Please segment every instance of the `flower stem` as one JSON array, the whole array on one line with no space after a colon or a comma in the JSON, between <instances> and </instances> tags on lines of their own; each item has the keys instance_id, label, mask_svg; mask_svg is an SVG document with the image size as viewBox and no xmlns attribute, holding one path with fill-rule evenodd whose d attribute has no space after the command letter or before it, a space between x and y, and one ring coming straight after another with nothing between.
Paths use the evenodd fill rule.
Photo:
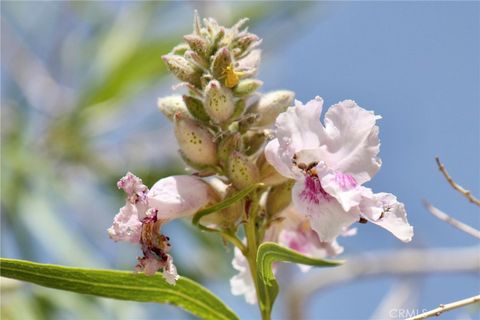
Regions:
<instances>
[{"instance_id":1,"label":"flower stem","mask_svg":"<svg viewBox=\"0 0 480 320\"><path fill-rule=\"evenodd\" d=\"M267 301L262 301L261 290L267 292L266 288L259 288L265 285L259 281L257 274L257 269L256 256L261 239L257 239L256 221L259 205L259 200L258 193L254 192L251 197L251 205L246 218L245 233L247 241L247 248L245 256L249 264L249 268L251 273L252 279L254 283L257 296L257 301L260 309L262 320L270 320L270 303ZM268 294L266 294L267 298L268 300Z\"/></svg>"}]
</instances>

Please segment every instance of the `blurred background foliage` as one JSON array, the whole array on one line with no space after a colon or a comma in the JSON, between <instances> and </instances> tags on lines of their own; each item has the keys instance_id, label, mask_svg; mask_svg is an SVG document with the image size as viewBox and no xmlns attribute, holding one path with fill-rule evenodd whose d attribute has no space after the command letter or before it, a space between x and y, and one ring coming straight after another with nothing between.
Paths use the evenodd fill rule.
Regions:
<instances>
[{"instance_id":1,"label":"blurred background foliage","mask_svg":"<svg viewBox=\"0 0 480 320\"><path fill-rule=\"evenodd\" d=\"M456 180L477 195L480 191L479 73L480 39L479 3L369 2L230 2L208 1L172 2L148 1L65 1L59 2L1 1L1 256L73 266L132 270L140 250L135 246L112 242L105 232L124 200L114 183L128 171L132 171L150 185L162 177L184 172L170 123L157 111L157 97L172 94L171 87L176 81L167 74L161 58L190 31L194 9L229 26L244 15L250 18L250 29L262 38L263 60L259 78L265 82L264 90L291 89L304 101L321 94L328 105L347 98L354 98L362 106L384 116L381 127L383 169L369 186L376 191L393 192L405 203L416 232L412 247L473 246L479 243L429 216L419 202L424 197L474 227L479 228L478 210L454 193L437 171L433 158L438 153ZM169 306L116 301L73 294L25 284L1 278L1 318L6 319L105 319L189 318L186 313ZM165 226L165 233L172 236L174 258L180 273L206 285L244 318L257 317L256 309L230 294L228 280L235 272L230 266L232 252L215 236L199 232L186 221L175 221ZM305 312L309 317L345 319L370 317L387 292L406 280L392 277L355 282L314 297ZM409 304L421 309L473 295L479 291L478 273L405 279L413 283ZM396 249L403 246L388 233L366 224L355 238L341 239L347 254ZM298 276L296 266L280 266L282 291ZM273 316L285 318L285 304L279 300ZM461 309L456 315L466 315Z\"/></svg>"}]
</instances>

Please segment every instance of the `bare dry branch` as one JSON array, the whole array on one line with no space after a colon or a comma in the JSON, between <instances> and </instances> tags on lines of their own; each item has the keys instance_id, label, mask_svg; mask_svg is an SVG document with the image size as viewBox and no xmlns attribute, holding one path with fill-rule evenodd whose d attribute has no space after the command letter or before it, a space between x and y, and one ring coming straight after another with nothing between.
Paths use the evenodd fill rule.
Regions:
<instances>
[{"instance_id":1,"label":"bare dry branch","mask_svg":"<svg viewBox=\"0 0 480 320\"><path fill-rule=\"evenodd\" d=\"M425 200L422 201L424 205L430 213L439 219L451 225L459 230L472 236L478 239L480 239L480 231L472 227L453 218L447 214L435 207Z\"/></svg>"},{"instance_id":2,"label":"bare dry branch","mask_svg":"<svg viewBox=\"0 0 480 320\"><path fill-rule=\"evenodd\" d=\"M456 190L462 194L471 202L477 205L478 206L480 206L480 200L476 199L471 193L470 191L465 189L461 186L456 183L450 176L446 170L445 166L441 162L438 156L435 159L439 169L446 179L451 186Z\"/></svg>"},{"instance_id":3,"label":"bare dry branch","mask_svg":"<svg viewBox=\"0 0 480 320\"><path fill-rule=\"evenodd\" d=\"M286 293L286 300L289 304L287 309L290 313L288 319L301 319L308 299L314 293L336 285L368 277L381 276L397 276L436 273L480 273L479 246L464 248L426 249L407 249L388 252L371 252L354 257L346 258L347 263L339 267L312 271L298 281L291 283Z\"/></svg>"},{"instance_id":4,"label":"bare dry branch","mask_svg":"<svg viewBox=\"0 0 480 320\"><path fill-rule=\"evenodd\" d=\"M469 298L450 303L446 304L442 304L437 308L427 312L418 315L407 319L408 320L416 320L425 319L430 317L439 316L443 313L447 311L448 311L468 305L478 303L480 302L480 295L478 295Z\"/></svg>"}]
</instances>

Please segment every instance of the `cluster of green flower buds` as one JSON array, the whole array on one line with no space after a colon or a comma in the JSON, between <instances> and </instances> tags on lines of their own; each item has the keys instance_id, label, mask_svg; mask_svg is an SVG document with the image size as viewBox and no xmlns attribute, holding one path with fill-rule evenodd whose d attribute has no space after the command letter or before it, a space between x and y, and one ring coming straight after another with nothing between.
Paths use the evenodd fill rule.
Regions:
<instances>
[{"instance_id":1,"label":"cluster of green flower buds","mask_svg":"<svg viewBox=\"0 0 480 320\"><path fill-rule=\"evenodd\" d=\"M212 18L203 19L203 24L195 13L192 33L183 37L185 42L177 46L168 54L163 57L167 67L182 83L188 90L188 94L159 98L158 107L175 125L175 133L180 149L180 153L187 164L204 175L218 175L226 177L233 188L239 190L259 181L273 186L286 181L264 160L263 147L270 134L270 130L277 116L293 103L294 93L290 91L277 91L261 94L256 91L264 84L255 77L259 67L261 52L258 47L261 42L259 37L242 28L247 19L240 20L230 28L222 27Z\"/></svg>"}]
</instances>

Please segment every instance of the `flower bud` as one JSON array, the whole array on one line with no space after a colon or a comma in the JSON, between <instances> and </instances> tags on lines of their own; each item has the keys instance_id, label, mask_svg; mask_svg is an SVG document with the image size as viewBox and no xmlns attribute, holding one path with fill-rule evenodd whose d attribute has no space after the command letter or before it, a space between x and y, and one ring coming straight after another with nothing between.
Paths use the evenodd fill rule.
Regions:
<instances>
[{"instance_id":1,"label":"flower bud","mask_svg":"<svg viewBox=\"0 0 480 320\"><path fill-rule=\"evenodd\" d=\"M184 57L195 65L196 65L201 68L208 68L208 65L205 59L197 53L191 50L187 50L184 54Z\"/></svg>"},{"instance_id":2,"label":"flower bud","mask_svg":"<svg viewBox=\"0 0 480 320\"><path fill-rule=\"evenodd\" d=\"M228 170L228 175L232 182L234 186L238 189L243 189L259 181L259 173L257 168L255 164L247 157L239 152L234 151L231 155L229 159Z\"/></svg>"},{"instance_id":3,"label":"flower bud","mask_svg":"<svg viewBox=\"0 0 480 320\"><path fill-rule=\"evenodd\" d=\"M201 223L205 224L209 226L215 226L220 228L223 230L235 231L237 222L240 218L243 212L243 207L244 203L242 199L239 201L234 203L228 207L222 210L208 215L202 218ZM231 185L224 190L220 192L218 190L214 190L215 196L216 201L214 203L218 202L222 200L222 198L227 198L233 195L239 191ZM208 181L211 185L212 180ZM212 189L216 189L214 185ZM222 190L224 187L222 185Z\"/></svg>"},{"instance_id":4,"label":"flower bud","mask_svg":"<svg viewBox=\"0 0 480 320\"><path fill-rule=\"evenodd\" d=\"M203 102L198 99L191 96L183 95L183 101L190 114L196 119L204 123L208 123L210 119L204 108Z\"/></svg>"},{"instance_id":5,"label":"flower bud","mask_svg":"<svg viewBox=\"0 0 480 320\"><path fill-rule=\"evenodd\" d=\"M268 93L262 96L258 102L250 108L249 112L253 113L257 113L259 116L255 124L256 127L261 127L268 126L273 124L279 114L283 112L292 104L294 97L294 93L291 91L283 90Z\"/></svg>"},{"instance_id":6,"label":"flower bud","mask_svg":"<svg viewBox=\"0 0 480 320\"><path fill-rule=\"evenodd\" d=\"M245 151L245 154L249 156L255 154L262 146L266 140L266 135L263 131L259 132L249 131L243 137L243 143Z\"/></svg>"},{"instance_id":7,"label":"flower bud","mask_svg":"<svg viewBox=\"0 0 480 320\"><path fill-rule=\"evenodd\" d=\"M174 118L175 124L175 135L183 155L193 163L200 165L215 165L217 162L217 148L212 134L197 121L181 116L181 114L176 114Z\"/></svg>"},{"instance_id":8,"label":"flower bud","mask_svg":"<svg viewBox=\"0 0 480 320\"><path fill-rule=\"evenodd\" d=\"M171 54L176 55L183 55L189 48L187 44L183 43L178 45L177 45L172 49Z\"/></svg>"},{"instance_id":9,"label":"flower bud","mask_svg":"<svg viewBox=\"0 0 480 320\"><path fill-rule=\"evenodd\" d=\"M216 31L211 28L210 34L214 33L213 37L212 35L213 40L211 45L210 46L209 51L209 55L211 55L217 51L217 49L220 47L219 44L224 41L222 41L225 35L225 28L221 27L216 29L218 29L218 31Z\"/></svg>"},{"instance_id":10,"label":"flower bud","mask_svg":"<svg viewBox=\"0 0 480 320\"><path fill-rule=\"evenodd\" d=\"M200 86L200 78L202 74L202 71L196 67L190 62L182 56L169 54L162 57L166 64L168 68L179 80L191 83L196 86Z\"/></svg>"},{"instance_id":11,"label":"flower bud","mask_svg":"<svg viewBox=\"0 0 480 320\"><path fill-rule=\"evenodd\" d=\"M246 105L245 100L241 99L235 103L235 108L232 116L231 117L232 121L234 121L242 115L245 109Z\"/></svg>"},{"instance_id":12,"label":"flower bud","mask_svg":"<svg viewBox=\"0 0 480 320\"><path fill-rule=\"evenodd\" d=\"M184 38L185 42L189 45L190 49L202 57L205 57L208 49L208 45L206 40L199 35L191 34L189 35L185 35Z\"/></svg>"},{"instance_id":13,"label":"flower bud","mask_svg":"<svg viewBox=\"0 0 480 320\"><path fill-rule=\"evenodd\" d=\"M235 107L234 99L232 94L230 90L223 87L220 84L217 80L210 81L205 90L205 110L212 120L216 123L223 123L231 117L234 111Z\"/></svg>"},{"instance_id":14,"label":"flower bud","mask_svg":"<svg viewBox=\"0 0 480 320\"><path fill-rule=\"evenodd\" d=\"M224 77L226 72L227 68L231 66L232 62L232 60L230 52L227 47L222 47L224 48L219 49L215 55L214 55L211 69L212 73L212 74L216 79L220 79Z\"/></svg>"},{"instance_id":15,"label":"flower bud","mask_svg":"<svg viewBox=\"0 0 480 320\"><path fill-rule=\"evenodd\" d=\"M238 123L238 131L243 134L243 133L247 132L250 128L256 121L259 117L259 115L254 113L249 113L245 115L244 116Z\"/></svg>"},{"instance_id":16,"label":"flower bud","mask_svg":"<svg viewBox=\"0 0 480 320\"><path fill-rule=\"evenodd\" d=\"M238 150L238 149L240 145L240 134L235 134L226 136L222 139L218 145L217 154L218 159L221 165L226 164L227 164L229 159L229 158L233 151Z\"/></svg>"},{"instance_id":17,"label":"flower bud","mask_svg":"<svg viewBox=\"0 0 480 320\"><path fill-rule=\"evenodd\" d=\"M233 90L234 95L238 97L244 97L248 96L252 94L263 85L263 82L259 80L255 79L244 79L246 80L241 80L238 84Z\"/></svg>"},{"instance_id":18,"label":"flower bud","mask_svg":"<svg viewBox=\"0 0 480 320\"><path fill-rule=\"evenodd\" d=\"M196 35L201 35L201 28L202 30L200 18L197 10L194 10L193 28L195 36Z\"/></svg>"},{"instance_id":19,"label":"flower bud","mask_svg":"<svg viewBox=\"0 0 480 320\"><path fill-rule=\"evenodd\" d=\"M278 173L276 169L267 161L264 154L262 153L259 157L257 161L257 167L259 168L260 174L260 181L266 185L272 186L277 185L283 183L288 180L287 178Z\"/></svg>"},{"instance_id":20,"label":"flower bud","mask_svg":"<svg viewBox=\"0 0 480 320\"><path fill-rule=\"evenodd\" d=\"M266 212L268 217L271 218L273 217L287 207L291 202L292 197L291 195L293 186L295 182L293 179L272 188L268 194L266 202Z\"/></svg>"},{"instance_id":21,"label":"flower bud","mask_svg":"<svg viewBox=\"0 0 480 320\"><path fill-rule=\"evenodd\" d=\"M220 212L221 218L220 222L220 226L225 230L230 230L235 231L237 221L239 220L242 215L243 211L243 200L241 200L236 202L230 206L224 209ZM225 198L227 198L233 195L239 191L232 186L227 189Z\"/></svg>"},{"instance_id":22,"label":"flower bud","mask_svg":"<svg viewBox=\"0 0 480 320\"><path fill-rule=\"evenodd\" d=\"M262 40L256 35L250 33L246 33L234 41L233 45L235 48L239 48L241 53L245 52L252 49L260 44Z\"/></svg>"},{"instance_id":23,"label":"flower bud","mask_svg":"<svg viewBox=\"0 0 480 320\"><path fill-rule=\"evenodd\" d=\"M190 114L181 96L177 95L172 95L174 96L169 96L158 99L157 104L159 109L169 120L173 121L174 115L178 113L185 117L190 117Z\"/></svg>"}]
</instances>

